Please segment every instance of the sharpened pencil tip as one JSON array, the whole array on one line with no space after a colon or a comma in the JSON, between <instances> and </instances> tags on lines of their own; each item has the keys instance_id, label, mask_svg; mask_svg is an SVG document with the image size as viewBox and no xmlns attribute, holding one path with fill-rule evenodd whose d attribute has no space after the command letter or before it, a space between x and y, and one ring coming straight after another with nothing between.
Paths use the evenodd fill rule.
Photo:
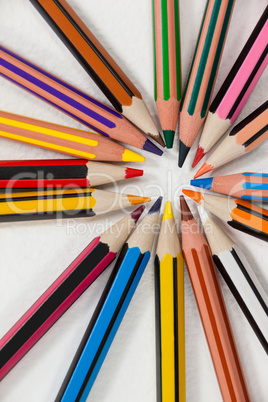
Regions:
<instances>
[{"instance_id":1,"label":"sharpened pencil tip","mask_svg":"<svg viewBox=\"0 0 268 402\"><path fill-rule=\"evenodd\" d=\"M130 168L127 167L125 170L125 178L127 179L136 177L143 176L143 170L136 169Z\"/></svg>"},{"instance_id":2,"label":"sharpened pencil tip","mask_svg":"<svg viewBox=\"0 0 268 402\"><path fill-rule=\"evenodd\" d=\"M197 172L194 177L195 180L196 178L205 174L211 171L212 169L213 171L213 166L210 165L206 163L205 162L202 166Z\"/></svg>"},{"instance_id":3,"label":"sharpened pencil tip","mask_svg":"<svg viewBox=\"0 0 268 402\"><path fill-rule=\"evenodd\" d=\"M181 217L181 221L186 221L194 219L194 218L183 195L181 195L180 198Z\"/></svg>"},{"instance_id":4,"label":"sharpened pencil tip","mask_svg":"<svg viewBox=\"0 0 268 402\"><path fill-rule=\"evenodd\" d=\"M129 193L127 196L131 204L134 205L141 204L146 202L150 202L151 200L151 198L147 197L142 197L133 195L129 195Z\"/></svg>"},{"instance_id":5,"label":"sharpened pencil tip","mask_svg":"<svg viewBox=\"0 0 268 402\"><path fill-rule=\"evenodd\" d=\"M143 205L141 206L136 209L131 213L131 217L135 222L136 223L140 217L143 212L145 208L145 206Z\"/></svg>"},{"instance_id":6,"label":"sharpened pencil tip","mask_svg":"<svg viewBox=\"0 0 268 402\"><path fill-rule=\"evenodd\" d=\"M162 147L166 147L166 145L160 133L159 133L156 135L154 135L150 133L147 134L153 139Z\"/></svg>"},{"instance_id":7,"label":"sharpened pencil tip","mask_svg":"<svg viewBox=\"0 0 268 402\"><path fill-rule=\"evenodd\" d=\"M180 139L179 144L179 157L178 166L181 167L182 167L187 156L190 150L190 147L187 147Z\"/></svg>"},{"instance_id":8,"label":"sharpened pencil tip","mask_svg":"<svg viewBox=\"0 0 268 402\"><path fill-rule=\"evenodd\" d=\"M174 139L175 133L175 131L173 130L163 130L163 134L164 136L167 149L171 149L173 146Z\"/></svg>"},{"instance_id":9,"label":"sharpened pencil tip","mask_svg":"<svg viewBox=\"0 0 268 402\"><path fill-rule=\"evenodd\" d=\"M127 162L143 162L145 161L145 157L141 155L137 154L137 153L127 149L126 148L122 156L122 161Z\"/></svg>"},{"instance_id":10,"label":"sharpened pencil tip","mask_svg":"<svg viewBox=\"0 0 268 402\"><path fill-rule=\"evenodd\" d=\"M144 142L143 149L147 151L155 154L161 156L163 153L163 151L161 150L148 139Z\"/></svg>"},{"instance_id":11,"label":"sharpened pencil tip","mask_svg":"<svg viewBox=\"0 0 268 402\"><path fill-rule=\"evenodd\" d=\"M190 181L190 183L193 187L194 186L210 190L212 186L213 179L212 177L210 178L194 179Z\"/></svg>"},{"instance_id":12,"label":"sharpened pencil tip","mask_svg":"<svg viewBox=\"0 0 268 402\"><path fill-rule=\"evenodd\" d=\"M163 197L161 195L155 202L151 208L148 212L148 214L154 214L159 212L161 207Z\"/></svg>"},{"instance_id":13,"label":"sharpened pencil tip","mask_svg":"<svg viewBox=\"0 0 268 402\"><path fill-rule=\"evenodd\" d=\"M205 154L204 149L202 147L198 146L194 159L193 163L192 164L192 168L194 168L204 156Z\"/></svg>"},{"instance_id":14,"label":"sharpened pencil tip","mask_svg":"<svg viewBox=\"0 0 268 402\"><path fill-rule=\"evenodd\" d=\"M204 199L203 195L199 192L191 191L192 190L187 190L183 189L182 192L190 198L194 200L195 202L200 203Z\"/></svg>"},{"instance_id":15,"label":"sharpened pencil tip","mask_svg":"<svg viewBox=\"0 0 268 402\"><path fill-rule=\"evenodd\" d=\"M171 201L167 201L165 205L165 208L162 221L166 221L165 220L174 218L172 207L172 205Z\"/></svg>"}]
</instances>

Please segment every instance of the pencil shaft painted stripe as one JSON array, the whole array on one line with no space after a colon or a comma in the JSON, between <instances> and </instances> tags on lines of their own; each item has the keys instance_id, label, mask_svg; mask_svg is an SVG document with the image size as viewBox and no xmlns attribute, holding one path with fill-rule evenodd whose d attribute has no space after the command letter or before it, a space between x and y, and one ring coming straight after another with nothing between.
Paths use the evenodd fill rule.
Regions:
<instances>
[{"instance_id":1,"label":"pencil shaft painted stripe","mask_svg":"<svg viewBox=\"0 0 268 402\"><path fill-rule=\"evenodd\" d=\"M181 81L181 60L180 39L180 28L179 7L179 0L174 0L174 8L175 28L175 43L176 51L175 49L176 55L176 72L177 92L177 100L180 101L182 96Z\"/></svg>"},{"instance_id":2,"label":"pencil shaft painted stripe","mask_svg":"<svg viewBox=\"0 0 268 402\"><path fill-rule=\"evenodd\" d=\"M161 0L161 6L162 28L162 51L163 57L162 55L163 65L163 96L164 100L168 100L170 97L170 86L169 65L169 47L168 26L168 19L167 0Z\"/></svg>"},{"instance_id":3,"label":"pencil shaft painted stripe","mask_svg":"<svg viewBox=\"0 0 268 402\"><path fill-rule=\"evenodd\" d=\"M268 190L268 184L262 183L257 183L247 182L243 184L243 188L248 189L264 190Z\"/></svg>"},{"instance_id":4,"label":"pencil shaft painted stripe","mask_svg":"<svg viewBox=\"0 0 268 402\"><path fill-rule=\"evenodd\" d=\"M263 177L267 177L268 179L268 174L262 173L242 173L242 175L246 176L250 176Z\"/></svg>"}]
</instances>

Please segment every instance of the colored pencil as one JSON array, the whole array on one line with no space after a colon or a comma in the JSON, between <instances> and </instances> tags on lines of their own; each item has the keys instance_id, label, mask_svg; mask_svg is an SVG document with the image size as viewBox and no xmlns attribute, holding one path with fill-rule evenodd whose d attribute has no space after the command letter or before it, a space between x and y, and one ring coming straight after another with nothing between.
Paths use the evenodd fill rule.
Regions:
<instances>
[{"instance_id":1,"label":"colored pencil","mask_svg":"<svg viewBox=\"0 0 268 402\"><path fill-rule=\"evenodd\" d=\"M178 401L182 402L186 400L185 373L185 339L184 316L184 264L172 208L171 201L166 202L166 203L156 251L155 262L155 302L156 324L156 361L157 365L156 369L157 375L156 381L157 385L157 402L174 402Z\"/></svg>"},{"instance_id":2,"label":"colored pencil","mask_svg":"<svg viewBox=\"0 0 268 402\"><path fill-rule=\"evenodd\" d=\"M181 98L181 69L180 46L180 34L179 11L179 0L152 0L153 16L154 61L155 89L155 100L167 148L172 148L179 114L179 110Z\"/></svg>"},{"instance_id":3,"label":"colored pencil","mask_svg":"<svg viewBox=\"0 0 268 402\"><path fill-rule=\"evenodd\" d=\"M159 155L164 152L155 146L143 133L118 112L93 98L59 78L51 74L8 49L0 45L0 75L34 95L75 119L81 123L106 136L114 139Z\"/></svg>"},{"instance_id":4,"label":"colored pencil","mask_svg":"<svg viewBox=\"0 0 268 402\"><path fill-rule=\"evenodd\" d=\"M100 235L94 238L89 244L76 258L68 267L19 320L7 333L0 341L0 380L8 373L29 350L78 298L93 282L114 259L121 248L142 212L145 206L140 206L139 208L112 226Z\"/></svg>"},{"instance_id":5,"label":"colored pencil","mask_svg":"<svg viewBox=\"0 0 268 402\"><path fill-rule=\"evenodd\" d=\"M190 69L184 94L182 99L180 117L180 137L179 166L182 167L188 153L202 125L207 114L222 54L235 0L207 0L203 17Z\"/></svg>"},{"instance_id":6,"label":"colored pencil","mask_svg":"<svg viewBox=\"0 0 268 402\"><path fill-rule=\"evenodd\" d=\"M143 170L134 169L126 167L114 165L106 163L88 161L84 159L51 159L49 160L32 160L0 161L0 189L36 188L75 187L84 187L95 186L135 177L143 175Z\"/></svg>"},{"instance_id":7,"label":"colored pencil","mask_svg":"<svg viewBox=\"0 0 268 402\"><path fill-rule=\"evenodd\" d=\"M229 287L241 309L267 354L268 354L268 297L255 274L241 251L216 223L209 217L203 207L199 205L198 209L212 254L215 265L223 277Z\"/></svg>"},{"instance_id":8,"label":"colored pencil","mask_svg":"<svg viewBox=\"0 0 268 402\"><path fill-rule=\"evenodd\" d=\"M214 177L191 180L191 185L199 187L230 196L252 201L257 201L268 202L268 174L264 173L241 173L224 176Z\"/></svg>"},{"instance_id":9,"label":"colored pencil","mask_svg":"<svg viewBox=\"0 0 268 402\"><path fill-rule=\"evenodd\" d=\"M151 250L155 234L155 227L158 221L162 198L161 196L152 207L148 213L124 245L101 297L70 367L57 396L54 402L85 401L92 387L110 347L134 293L150 258Z\"/></svg>"},{"instance_id":10,"label":"colored pencil","mask_svg":"<svg viewBox=\"0 0 268 402\"><path fill-rule=\"evenodd\" d=\"M252 151L264 142L268 137L268 101L267 101L249 115L231 130L229 134L215 150L193 177L196 178L231 161Z\"/></svg>"},{"instance_id":11,"label":"colored pencil","mask_svg":"<svg viewBox=\"0 0 268 402\"><path fill-rule=\"evenodd\" d=\"M163 141L153 120L142 98L141 94L112 58L105 48L101 44L89 29L65 0L30 0L35 7L71 52L81 65L110 101L116 110L120 112L142 130L156 140L160 145L164 146Z\"/></svg>"},{"instance_id":12,"label":"colored pencil","mask_svg":"<svg viewBox=\"0 0 268 402\"><path fill-rule=\"evenodd\" d=\"M17 192L6 192L0 195L0 222L20 221L67 218L91 217L134 205L151 201L151 198L116 193L90 188L76 188L72 189L66 188L64 189Z\"/></svg>"},{"instance_id":13,"label":"colored pencil","mask_svg":"<svg viewBox=\"0 0 268 402\"><path fill-rule=\"evenodd\" d=\"M87 159L107 161L144 162L145 158L134 152L129 150L113 141L98 134L55 124L1 111L0 112L0 137L17 141L31 145L74 156Z\"/></svg>"},{"instance_id":14,"label":"colored pencil","mask_svg":"<svg viewBox=\"0 0 268 402\"><path fill-rule=\"evenodd\" d=\"M259 207L247 201L223 196L218 196L205 193L203 194L189 190L181 190L188 196L198 203L202 205L215 215L233 228L258 238L265 241L268 241L268 210Z\"/></svg>"},{"instance_id":15,"label":"colored pencil","mask_svg":"<svg viewBox=\"0 0 268 402\"><path fill-rule=\"evenodd\" d=\"M203 327L211 355L222 396L223 401L250 401L246 384L235 342L224 301L209 247L189 208L183 196L181 196L182 245L183 254L193 289Z\"/></svg>"},{"instance_id":16,"label":"colored pencil","mask_svg":"<svg viewBox=\"0 0 268 402\"><path fill-rule=\"evenodd\" d=\"M235 122L267 65L268 61L268 5L264 11L261 17L233 66L211 105L200 140L196 155L194 159L193 168L230 127Z\"/></svg>"}]
</instances>

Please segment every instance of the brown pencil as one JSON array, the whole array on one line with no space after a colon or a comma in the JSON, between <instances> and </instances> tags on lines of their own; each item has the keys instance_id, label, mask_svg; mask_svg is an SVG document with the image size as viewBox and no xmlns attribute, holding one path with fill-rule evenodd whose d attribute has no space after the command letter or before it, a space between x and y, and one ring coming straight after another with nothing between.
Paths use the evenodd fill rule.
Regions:
<instances>
[{"instance_id":1,"label":"brown pencil","mask_svg":"<svg viewBox=\"0 0 268 402\"><path fill-rule=\"evenodd\" d=\"M224 401L241 402L250 400L235 342L216 272L209 247L188 206L183 196L180 197L181 209L182 233L182 250L191 281L204 330L210 351L222 396Z\"/></svg>"}]
</instances>

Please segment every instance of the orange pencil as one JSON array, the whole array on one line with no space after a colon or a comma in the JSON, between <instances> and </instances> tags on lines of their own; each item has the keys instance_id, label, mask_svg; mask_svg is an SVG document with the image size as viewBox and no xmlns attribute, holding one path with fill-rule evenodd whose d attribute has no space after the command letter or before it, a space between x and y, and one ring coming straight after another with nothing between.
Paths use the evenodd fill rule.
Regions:
<instances>
[{"instance_id":1,"label":"orange pencil","mask_svg":"<svg viewBox=\"0 0 268 402\"><path fill-rule=\"evenodd\" d=\"M259 207L247 201L230 197L212 195L210 194L197 192L189 190L182 190L184 194L188 196L198 203L202 205L219 218L235 229L236 229L251 235L267 242L268 240L268 210Z\"/></svg>"},{"instance_id":2,"label":"orange pencil","mask_svg":"<svg viewBox=\"0 0 268 402\"><path fill-rule=\"evenodd\" d=\"M167 0L163 2L162 0L153 0L153 20L154 42L154 64L155 86L155 100L167 148L172 148L178 119L181 96L181 71L180 48L179 8L179 0Z\"/></svg>"},{"instance_id":3,"label":"orange pencil","mask_svg":"<svg viewBox=\"0 0 268 402\"><path fill-rule=\"evenodd\" d=\"M210 351L222 396L224 401L243 402L250 400L235 342L219 283L209 247L186 203L183 196L180 197L181 207L182 235L182 250L194 292L200 316Z\"/></svg>"},{"instance_id":4,"label":"orange pencil","mask_svg":"<svg viewBox=\"0 0 268 402\"><path fill-rule=\"evenodd\" d=\"M95 82L112 104L115 109L122 114L143 131L149 135L163 146L165 145L139 91L116 63L115 61L90 30L83 22L68 3L66 0L30 0L31 2L44 18L89 75Z\"/></svg>"},{"instance_id":5,"label":"orange pencil","mask_svg":"<svg viewBox=\"0 0 268 402\"><path fill-rule=\"evenodd\" d=\"M231 130L229 134L216 149L208 159L197 172L193 178L196 178L235 159L252 151L264 142L268 137L268 101L267 101L249 115Z\"/></svg>"},{"instance_id":6,"label":"orange pencil","mask_svg":"<svg viewBox=\"0 0 268 402\"><path fill-rule=\"evenodd\" d=\"M188 153L200 129L207 114L222 53L232 13L235 0L207 0L203 17L189 73L184 95L182 100L180 118L180 139L179 162L181 168Z\"/></svg>"}]
</instances>

